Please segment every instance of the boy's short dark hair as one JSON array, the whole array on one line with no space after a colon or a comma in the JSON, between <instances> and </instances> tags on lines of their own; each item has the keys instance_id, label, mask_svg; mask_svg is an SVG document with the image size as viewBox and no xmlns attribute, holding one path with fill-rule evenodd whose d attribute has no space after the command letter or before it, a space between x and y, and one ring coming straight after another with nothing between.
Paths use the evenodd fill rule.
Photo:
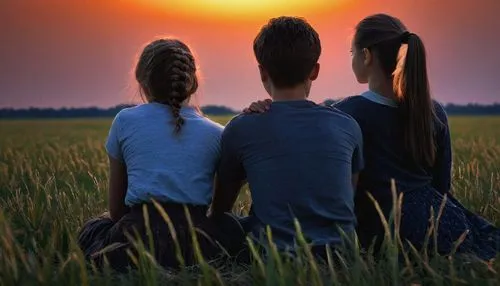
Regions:
<instances>
[{"instance_id":1,"label":"boy's short dark hair","mask_svg":"<svg viewBox=\"0 0 500 286\"><path fill-rule=\"evenodd\" d=\"M308 77L314 66L318 61L321 51L321 45L318 33L313 28L305 19L294 17L283 17L271 19L260 31L254 41L253 49L258 62L268 73L274 85L279 88L293 87L305 81Z\"/></svg>"}]
</instances>

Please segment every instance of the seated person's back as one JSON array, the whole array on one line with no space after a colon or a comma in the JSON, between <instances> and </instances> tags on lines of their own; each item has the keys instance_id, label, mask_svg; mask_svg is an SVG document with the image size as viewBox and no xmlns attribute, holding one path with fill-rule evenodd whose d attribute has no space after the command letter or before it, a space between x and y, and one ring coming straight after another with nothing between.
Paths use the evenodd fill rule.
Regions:
<instances>
[{"instance_id":1,"label":"seated person's back","mask_svg":"<svg viewBox=\"0 0 500 286\"><path fill-rule=\"evenodd\" d=\"M221 246L228 250L225 237L234 237L221 232L207 219L206 214L212 196L215 173L220 157L220 139L223 127L202 116L195 107L189 106L190 100L198 88L195 59L189 47L179 39L165 38L155 40L144 47L135 69L135 77L141 94L147 103L120 111L113 121L106 144L109 160L109 190L108 195L109 213L88 221L82 228L78 237L78 243L87 258L92 259L99 268L107 261L113 269L121 271L137 265L128 253L135 253L135 243L130 242L129 235L142 241L160 266L171 268L197 263L191 240L183 239L176 240L172 232L172 225L178 237L191 237L190 225L202 230L196 234L199 249L208 261L221 254ZM176 258L177 249L183 254L183 264ZM164 219L163 211L168 213L170 224ZM185 212L189 212L189 221Z\"/></svg>"},{"instance_id":2,"label":"seated person's back","mask_svg":"<svg viewBox=\"0 0 500 286\"><path fill-rule=\"evenodd\" d=\"M252 235L257 238L267 224L271 227L274 239L278 247L293 246L295 235L294 217L299 220L304 235L315 245L334 244L340 242L340 236L336 227L341 227L347 231L353 230L355 223L353 205L354 192L350 174L358 172L362 164L360 151L362 138L358 125L350 116L336 109L316 105L312 102L304 100L275 102L271 106L270 111L263 114L242 115L232 120L226 128L223 140L223 156L221 176L230 172L235 176L242 178L246 176L251 190L253 205L253 214L258 222ZM240 160L226 160L226 158L240 158Z\"/></svg>"},{"instance_id":3,"label":"seated person's back","mask_svg":"<svg viewBox=\"0 0 500 286\"><path fill-rule=\"evenodd\" d=\"M173 116L169 106L153 102L122 110L116 117L111 128L106 147L109 154L116 159L122 161L126 167L128 180L128 185L125 200L126 205L130 206L146 202L155 199L162 202L168 202L198 205L206 205L210 204L212 194L215 171L220 154L220 138L223 127L202 116L194 107L184 106L179 110L184 122L181 132L174 134Z\"/></svg>"},{"instance_id":4,"label":"seated person's back","mask_svg":"<svg viewBox=\"0 0 500 286\"><path fill-rule=\"evenodd\" d=\"M357 173L362 166L362 140L361 131L354 119L339 110L319 106L307 100L313 82L318 76L320 68L318 61L321 51L320 39L316 31L303 19L292 17L281 17L271 20L261 30L254 42L254 50L259 66L260 75L264 88L274 101L269 112L257 115L242 115L232 120L224 130L221 142L221 160L218 173L218 182L212 205L212 217L230 210L245 179L249 182L253 202L252 213L257 222L252 232L258 240L268 224L271 228L274 241L280 249L294 248L296 233L293 219L298 219L306 239L314 245L335 244L340 242L339 227L349 231L354 229L355 218L353 208L353 173Z\"/></svg>"}]
</instances>

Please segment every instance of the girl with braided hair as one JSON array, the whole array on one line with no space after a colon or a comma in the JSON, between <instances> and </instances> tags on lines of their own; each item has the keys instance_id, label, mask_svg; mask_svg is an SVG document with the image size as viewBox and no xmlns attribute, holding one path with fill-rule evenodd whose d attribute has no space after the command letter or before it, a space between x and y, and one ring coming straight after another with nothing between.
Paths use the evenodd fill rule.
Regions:
<instances>
[{"instance_id":1,"label":"girl with braided hair","mask_svg":"<svg viewBox=\"0 0 500 286\"><path fill-rule=\"evenodd\" d=\"M220 245L231 247L227 242L245 238L239 224L228 217L231 236L223 234L206 215L211 199L216 167L220 156L220 139L223 127L200 114L197 108L190 105L190 99L198 87L195 59L187 45L176 39L158 39L145 47L135 69L135 76L145 103L119 112L113 121L106 144L110 165L109 197L108 195L109 213L86 223L79 234L79 244L87 257L101 265L106 257L113 268L123 270L132 265L126 251L133 246L126 234L135 234L148 246L147 227L152 230L154 254L160 265L167 267L179 267L176 247L169 227L152 201L158 202L171 219L185 264L189 265L195 262L191 236L184 207L189 211L193 225L200 230L197 239L204 256L209 260L221 253ZM145 226L143 210L146 206L150 224ZM109 251L103 251L106 247L116 243L120 243Z\"/></svg>"}]
</instances>

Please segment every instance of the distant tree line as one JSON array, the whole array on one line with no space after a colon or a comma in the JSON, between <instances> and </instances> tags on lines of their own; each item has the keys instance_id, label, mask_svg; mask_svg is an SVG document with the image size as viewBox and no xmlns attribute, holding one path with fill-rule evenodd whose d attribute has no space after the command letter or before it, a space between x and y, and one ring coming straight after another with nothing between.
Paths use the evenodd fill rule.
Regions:
<instances>
[{"instance_id":1,"label":"distant tree line","mask_svg":"<svg viewBox=\"0 0 500 286\"><path fill-rule=\"evenodd\" d=\"M113 117L124 108L131 107L134 105L119 105L114 107L108 108L89 107L87 108L62 108L58 109L50 108L34 108L20 109L6 108L0 109L0 119L17 119L50 118L78 118ZM449 115L500 115L500 103L496 103L491 105L469 104L464 105L450 104L443 105ZM233 115L240 112L225 106L210 105L201 107L202 112L207 115ZM336 102L335 100L325 100L324 104L330 105Z\"/></svg>"},{"instance_id":2,"label":"distant tree line","mask_svg":"<svg viewBox=\"0 0 500 286\"><path fill-rule=\"evenodd\" d=\"M125 108L131 107L134 105L119 105L111 108L99 108L95 107L79 108L62 108L58 109L52 108L36 108L18 109L6 108L0 109L0 119L24 119L47 118L90 118L109 117L113 117L121 110ZM202 112L207 115L232 115L238 112L225 106L208 105L201 108Z\"/></svg>"}]
</instances>

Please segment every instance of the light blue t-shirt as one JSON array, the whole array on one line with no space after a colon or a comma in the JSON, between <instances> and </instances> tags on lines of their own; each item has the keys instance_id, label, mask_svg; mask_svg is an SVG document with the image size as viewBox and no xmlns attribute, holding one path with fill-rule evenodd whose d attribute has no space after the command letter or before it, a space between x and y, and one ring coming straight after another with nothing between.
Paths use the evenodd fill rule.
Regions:
<instances>
[{"instance_id":1,"label":"light blue t-shirt","mask_svg":"<svg viewBox=\"0 0 500 286\"><path fill-rule=\"evenodd\" d=\"M163 202L172 202L199 205L210 205L212 195L216 168L220 158L220 140L223 127L198 113L194 107L182 107L180 113L185 122L178 134L174 133L174 120L170 107L157 103L148 103L120 111L112 123L106 145L106 150L110 156L123 162L126 166L128 179L128 187L125 200L125 204L129 206L149 201L153 199Z\"/></svg>"}]
</instances>

